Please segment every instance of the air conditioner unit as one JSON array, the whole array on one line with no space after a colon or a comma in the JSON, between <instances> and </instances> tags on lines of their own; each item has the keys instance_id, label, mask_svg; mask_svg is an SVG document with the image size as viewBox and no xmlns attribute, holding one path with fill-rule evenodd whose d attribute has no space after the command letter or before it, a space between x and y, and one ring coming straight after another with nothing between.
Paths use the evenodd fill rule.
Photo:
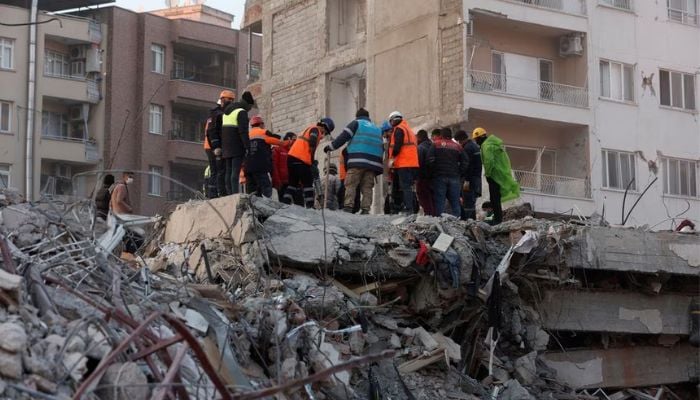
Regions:
<instances>
[{"instance_id":1,"label":"air conditioner unit","mask_svg":"<svg viewBox=\"0 0 700 400\"><path fill-rule=\"evenodd\" d=\"M220 66L220 55L217 53L211 54L209 66L212 67L216 67Z\"/></svg>"},{"instance_id":2,"label":"air conditioner unit","mask_svg":"<svg viewBox=\"0 0 700 400\"><path fill-rule=\"evenodd\" d=\"M59 178L70 179L72 176L72 170L70 165L60 164L55 164L55 171L54 176Z\"/></svg>"},{"instance_id":3,"label":"air conditioner unit","mask_svg":"<svg viewBox=\"0 0 700 400\"><path fill-rule=\"evenodd\" d=\"M562 57L577 56L581 56L583 52L582 36L578 34L572 34L560 37L559 48L559 55Z\"/></svg>"},{"instance_id":4,"label":"air conditioner unit","mask_svg":"<svg viewBox=\"0 0 700 400\"><path fill-rule=\"evenodd\" d=\"M86 58L87 52L87 46L83 45L78 45L70 48L70 58L73 60L78 59L82 59Z\"/></svg>"},{"instance_id":5,"label":"air conditioner unit","mask_svg":"<svg viewBox=\"0 0 700 400\"><path fill-rule=\"evenodd\" d=\"M83 105L77 105L75 106L71 106L69 110L69 117L71 121L81 121L85 120L85 114Z\"/></svg>"},{"instance_id":6,"label":"air conditioner unit","mask_svg":"<svg viewBox=\"0 0 700 400\"><path fill-rule=\"evenodd\" d=\"M474 35L474 20L470 14L469 17L465 23L466 27L465 25L466 36L469 37L473 37Z\"/></svg>"}]
</instances>

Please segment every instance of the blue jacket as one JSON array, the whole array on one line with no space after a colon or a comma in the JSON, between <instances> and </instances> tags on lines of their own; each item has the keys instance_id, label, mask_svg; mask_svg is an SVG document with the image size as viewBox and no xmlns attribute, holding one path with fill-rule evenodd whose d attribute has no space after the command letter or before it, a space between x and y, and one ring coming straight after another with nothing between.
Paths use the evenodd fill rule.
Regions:
<instances>
[{"instance_id":1,"label":"blue jacket","mask_svg":"<svg viewBox=\"0 0 700 400\"><path fill-rule=\"evenodd\" d=\"M469 165L467 173L468 177L476 176L480 178L482 173L481 149L479 145L473 140L468 140L466 144L463 147L465 152L468 157Z\"/></svg>"},{"instance_id":2,"label":"blue jacket","mask_svg":"<svg viewBox=\"0 0 700 400\"><path fill-rule=\"evenodd\" d=\"M366 117L359 117L350 123L336 139L332 142L331 146L335 150L349 142L347 149L348 154L347 159L347 169L356 168L367 169L373 171L377 174L383 173L383 159L384 149L381 130Z\"/></svg>"}]
</instances>

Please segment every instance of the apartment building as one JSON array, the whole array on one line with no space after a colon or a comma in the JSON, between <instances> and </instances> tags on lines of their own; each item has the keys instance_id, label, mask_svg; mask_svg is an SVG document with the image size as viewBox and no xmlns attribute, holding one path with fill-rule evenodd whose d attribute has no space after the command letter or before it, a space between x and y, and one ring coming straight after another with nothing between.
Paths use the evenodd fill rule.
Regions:
<instances>
[{"instance_id":1,"label":"apartment building","mask_svg":"<svg viewBox=\"0 0 700 400\"><path fill-rule=\"evenodd\" d=\"M700 220L699 184L700 126L698 122L696 77L700 63L700 18L696 0L442 0L248 0L245 24L263 31L262 111L275 131L298 130L326 113L342 124L352 119L356 107L366 106L376 119L383 119L393 109L401 110L416 127L452 126L470 130L480 125L503 139L523 191L522 201L530 202L540 212L575 215L604 214L611 223L648 224L656 229L669 228L673 217Z\"/></svg>"},{"instance_id":2,"label":"apartment building","mask_svg":"<svg viewBox=\"0 0 700 400\"><path fill-rule=\"evenodd\" d=\"M103 154L106 168L138 171L134 187L130 189L130 195L138 213L149 215L162 212L173 204L194 197L189 189L202 190L206 158L202 144L205 120L223 88L238 91L256 78L255 65L260 65L260 37L232 29L233 15L200 4L186 7L177 7L145 13L139 13L116 7L99 8L85 13L108 26L108 51L105 83L107 92L105 119L105 143Z\"/></svg>"},{"instance_id":3,"label":"apartment building","mask_svg":"<svg viewBox=\"0 0 700 400\"><path fill-rule=\"evenodd\" d=\"M73 179L76 174L101 168L103 163L105 105L103 77L107 35L105 27L91 19L75 16L48 14L54 11L99 3L95 1L64 0L53 2L40 2L41 10L37 12L36 25L30 25L32 11L21 1L0 1L0 20L5 23L26 24L14 26L0 25L0 188L11 187L18 189L31 201L43 196L72 195L76 190L85 191L91 180ZM30 35L36 35L35 46L30 45Z\"/></svg>"}]
</instances>

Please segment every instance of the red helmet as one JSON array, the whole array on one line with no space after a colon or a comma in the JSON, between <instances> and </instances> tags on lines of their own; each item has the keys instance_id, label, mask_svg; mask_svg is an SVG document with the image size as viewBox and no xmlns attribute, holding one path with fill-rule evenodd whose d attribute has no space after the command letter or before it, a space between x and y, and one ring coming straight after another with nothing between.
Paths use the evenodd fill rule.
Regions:
<instances>
[{"instance_id":1,"label":"red helmet","mask_svg":"<svg viewBox=\"0 0 700 400\"><path fill-rule=\"evenodd\" d=\"M260 125L264 123L263 119L259 116L255 116L250 120L250 124L251 126L255 126Z\"/></svg>"}]
</instances>

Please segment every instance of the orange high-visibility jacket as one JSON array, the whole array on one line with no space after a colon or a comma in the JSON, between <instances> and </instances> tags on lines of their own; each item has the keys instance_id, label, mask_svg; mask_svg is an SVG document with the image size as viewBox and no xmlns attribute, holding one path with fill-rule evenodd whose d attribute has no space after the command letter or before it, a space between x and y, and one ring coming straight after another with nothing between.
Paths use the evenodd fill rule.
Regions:
<instances>
[{"instance_id":1,"label":"orange high-visibility jacket","mask_svg":"<svg viewBox=\"0 0 700 400\"><path fill-rule=\"evenodd\" d=\"M322 128L318 126L314 125L307 128L297 139L292 146L288 155L293 157L301 161L310 166L311 166L315 155L313 153L324 136ZM317 133L317 137L314 143L312 143L312 133L315 129Z\"/></svg>"},{"instance_id":2,"label":"orange high-visibility jacket","mask_svg":"<svg viewBox=\"0 0 700 400\"><path fill-rule=\"evenodd\" d=\"M419 164L416 135L405 120L402 120L400 124L393 128L391 135L389 149L389 156L393 156L393 150L395 142L395 136L397 129L401 129L404 133L403 142L398 155L394 158L393 168L418 168Z\"/></svg>"}]
</instances>

